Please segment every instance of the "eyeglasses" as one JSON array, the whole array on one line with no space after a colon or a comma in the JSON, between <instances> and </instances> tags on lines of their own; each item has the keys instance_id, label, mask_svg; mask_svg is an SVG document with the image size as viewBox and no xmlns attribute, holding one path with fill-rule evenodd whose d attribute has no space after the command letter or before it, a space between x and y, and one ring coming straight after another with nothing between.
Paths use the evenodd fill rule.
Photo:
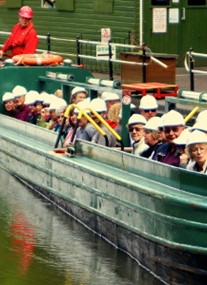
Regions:
<instances>
[{"instance_id":1,"label":"eyeglasses","mask_svg":"<svg viewBox=\"0 0 207 285\"><path fill-rule=\"evenodd\" d=\"M64 116L62 115L57 116L58 120L60 118L64 118Z\"/></svg>"},{"instance_id":2,"label":"eyeglasses","mask_svg":"<svg viewBox=\"0 0 207 285\"><path fill-rule=\"evenodd\" d=\"M179 127L177 126L173 126L175 127L167 127L165 128L164 126L164 132L166 133L170 133L171 131L176 132L180 131L179 130Z\"/></svg>"},{"instance_id":3,"label":"eyeglasses","mask_svg":"<svg viewBox=\"0 0 207 285\"><path fill-rule=\"evenodd\" d=\"M133 132L134 129L136 132L139 132L143 130L143 128L135 127L130 127L129 130L129 132Z\"/></svg>"},{"instance_id":4,"label":"eyeglasses","mask_svg":"<svg viewBox=\"0 0 207 285\"><path fill-rule=\"evenodd\" d=\"M161 133L163 131L163 127L159 127L158 129Z\"/></svg>"},{"instance_id":5,"label":"eyeglasses","mask_svg":"<svg viewBox=\"0 0 207 285\"><path fill-rule=\"evenodd\" d=\"M146 113L151 112L156 112L157 109L144 109L145 114Z\"/></svg>"}]
</instances>

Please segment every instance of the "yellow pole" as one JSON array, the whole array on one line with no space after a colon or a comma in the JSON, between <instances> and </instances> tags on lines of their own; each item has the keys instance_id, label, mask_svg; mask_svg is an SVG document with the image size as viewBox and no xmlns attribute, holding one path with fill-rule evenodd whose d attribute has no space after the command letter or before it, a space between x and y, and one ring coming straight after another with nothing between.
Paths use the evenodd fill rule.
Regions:
<instances>
[{"instance_id":1,"label":"yellow pole","mask_svg":"<svg viewBox=\"0 0 207 285\"><path fill-rule=\"evenodd\" d=\"M185 117L184 122L187 123L195 113L197 113L200 107L199 106L195 106L197 107L193 107L195 108Z\"/></svg>"}]
</instances>

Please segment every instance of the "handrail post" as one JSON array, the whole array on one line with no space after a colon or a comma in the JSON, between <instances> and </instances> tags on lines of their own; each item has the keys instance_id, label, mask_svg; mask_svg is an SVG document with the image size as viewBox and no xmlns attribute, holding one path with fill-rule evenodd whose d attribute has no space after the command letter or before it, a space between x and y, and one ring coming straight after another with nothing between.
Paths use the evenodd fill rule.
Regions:
<instances>
[{"instance_id":1,"label":"handrail post","mask_svg":"<svg viewBox=\"0 0 207 285\"><path fill-rule=\"evenodd\" d=\"M112 58L112 51L111 42L110 39L108 43L109 57L109 63L108 61L109 65L109 80L113 80L113 64L111 60Z\"/></svg>"},{"instance_id":2,"label":"handrail post","mask_svg":"<svg viewBox=\"0 0 207 285\"><path fill-rule=\"evenodd\" d=\"M51 49L51 42L50 33L47 33L47 53L50 53Z\"/></svg>"},{"instance_id":3,"label":"handrail post","mask_svg":"<svg viewBox=\"0 0 207 285\"><path fill-rule=\"evenodd\" d=\"M146 60L146 51L145 49L146 45L147 44L143 43L142 48L142 79L143 83L146 83L146 64L145 66Z\"/></svg>"},{"instance_id":4,"label":"handrail post","mask_svg":"<svg viewBox=\"0 0 207 285\"><path fill-rule=\"evenodd\" d=\"M81 48L80 47L80 42L79 41L80 37L78 35L76 38L77 55L77 65L80 65L81 64L79 55L80 55Z\"/></svg>"},{"instance_id":5,"label":"handrail post","mask_svg":"<svg viewBox=\"0 0 207 285\"><path fill-rule=\"evenodd\" d=\"M194 91L194 75L193 71L194 67L194 60L191 54L191 53L193 50L194 49L190 48L190 90L193 91Z\"/></svg>"}]
</instances>

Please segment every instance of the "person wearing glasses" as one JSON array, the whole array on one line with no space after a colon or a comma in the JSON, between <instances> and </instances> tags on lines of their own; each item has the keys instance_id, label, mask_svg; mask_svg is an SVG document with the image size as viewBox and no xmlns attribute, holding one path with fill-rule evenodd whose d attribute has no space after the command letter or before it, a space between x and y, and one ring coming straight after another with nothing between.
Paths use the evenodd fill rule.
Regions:
<instances>
[{"instance_id":1,"label":"person wearing glasses","mask_svg":"<svg viewBox=\"0 0 207 285\"><path fill-rule=\"evenodd\" d=\"M161 146L162 142L159 141L159 134L158 134L161 118L156 116L157 117L153 117L147 121L146 125L144 127L144 137L145 143L150 147L139 155L146 158L150 158L152 157L154 152Z\"/></svg>"},{"instance_id":2,"label":"person wearing glasses","mask_svg":"<svg viewBox=\"0 0 207 285\"><path fill-rule=\"evenodd\" d=\"M142 152L149 148L149 146L145 143L144 138L144 126L145 126L147 122L143 115L138 114L134 114L129 118L127 126L129 131L130 138L132 142L132 153L136 155L140 155Z\"/></svg>"},{"instance_id":3,"label":"person wearing glasses","mask_svg":"<svg viewBox=\"0 0 207 285\"><path fill-rule=\"evenodd\" d=\"M35 54L38 43L38 39L36 31L32 22L33 14L31 7L27 6L23 6L19 11L19 21L13 28L11 34L5 42L1 50L0 51L0 57L1 59L4 55L8 57L12 57L16 55L23 54ZM8 54L7 51L11 51Z\"/></svg>"},{"instance_id":4,"label":"person wearing glasses","mask_svg":"<svg viewBox=\"0 0 207 285\"><path fill-rule=\"evenodd\" d=\"M157 116L158 104L155 98L151 95L146 95L141 98L139 106L139 110L140 114L144 116L147 121L151 118Z\"/></svg>"},{"instance_id":5,"label":"person wearing glasses","mask_svg":"<svg viewBox=\"0 0 207 285\"><path fill-rule=\"evenodd\" d=\"M192 162L187 165L187 169L190 170L202 173L207 173L207 137L206 133L203 132L198 130L194 130L189 136L189 138L187 143L187 147L186 149L188 154Z\"/></svg>"},{"instance_id":6,"label":"person wearing glasses","mask_svg":"<svg viewBox=\"0 0 207 285\"><path fill-rule=\"evenodd\" d=\"M163 119L163 130L165 134L166 142L167 143L162 144L156 151L153 156L152 159L171 165L179 167L180 165L180 156L181 154L179 148L174 142L174 140L178 138L185 128L185 124L183 116L178 112L174 110L172 110L165 114L165 115Z\"/></svg>"}]
</instances>

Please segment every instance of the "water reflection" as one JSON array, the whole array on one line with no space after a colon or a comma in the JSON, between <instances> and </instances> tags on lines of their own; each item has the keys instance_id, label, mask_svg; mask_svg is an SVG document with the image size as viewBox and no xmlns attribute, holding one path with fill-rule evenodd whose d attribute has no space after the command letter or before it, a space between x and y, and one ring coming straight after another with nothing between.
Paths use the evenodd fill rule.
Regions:
<instances>
[{"instance_id":1,"label":"water reflection","mask_svg":"<svg viewBox=\"0 0 207 285\"><path fill-rule=\"evenodd\" d=\"M32 192L3 170L0 169L0 225L1 229L0 242L0 285L10 284L15 285L58 285L113 285L117 284L122 285L159 285L162 283L140 267L134 261L86 229L74 220L53 207L49 202L44 201L38 197Z\"/></svg>"}]
</instances>

